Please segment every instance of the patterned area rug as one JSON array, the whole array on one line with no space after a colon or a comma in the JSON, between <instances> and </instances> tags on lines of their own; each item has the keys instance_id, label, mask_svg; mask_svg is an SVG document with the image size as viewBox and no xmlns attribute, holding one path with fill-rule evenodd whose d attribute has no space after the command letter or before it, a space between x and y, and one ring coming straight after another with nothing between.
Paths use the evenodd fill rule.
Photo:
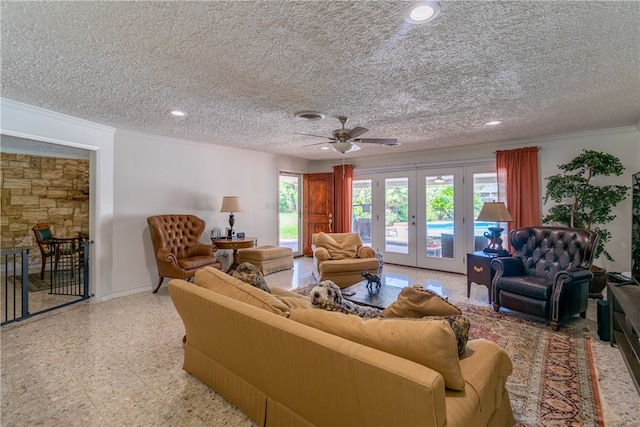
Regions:
<instances>
[{"instance_id":1,"label":"patterned area rug","mask_svg":"<svg viewBox=\"0 0 640 427\"><path fill-rule=\"evenodd\" d=\"M591 351L591 341L579 327L562 325L560 331L554 332L544 323L522 317L515 313L495 313L493 309L458 303L457 305L471 322L470 339L484 338L495 342L511 356L514 368L507 385L514 413L519 426L604 426L596 384L594 380L595 373Z\"/></svg>"},{"instance_id":2,"label":"patterned area rug","mask_svg":"<svg viewBox=\"0 0 640 427\"><path fill-rule=\"evenodd\" d=\"M595 373L591 351L591 340L579 326L563 325L559 331L552 331L545 323L514 312L495 313L491 308L453 302L471 322L470 339L484 338L495 342L509 354L513 363L513 372L507 383L514 414L519 427L555 426L604 426L598 394L597 386L594 382ZM312 285L294 291L303 295L308 295Z\"/></svg>"}]
</instances>

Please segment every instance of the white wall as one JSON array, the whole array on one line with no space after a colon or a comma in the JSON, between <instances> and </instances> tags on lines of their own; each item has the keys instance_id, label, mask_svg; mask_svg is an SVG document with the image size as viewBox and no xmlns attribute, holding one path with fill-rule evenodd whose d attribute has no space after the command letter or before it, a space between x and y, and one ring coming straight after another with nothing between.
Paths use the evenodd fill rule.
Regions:
<instances>
[{"instance_id":1,"label":"white wall","mask_svg":"<svg viewBox=\"0 0 640 427\"><path fill-rule=\"evenodd\" d=\"M348 163L354 164L356 171L370 169L407 169L432 165L464 163L480 159L495 159L495 151L534 146L539 146L539 162L541 198L545 197L546 178L559 173L558 165L568 162L581 153L583 149L589 149L607 152L619 158L625 167L625 172L622 176L594 179L594 183L617 184L631 186L631 175L640 171L640 133L636 127L627 127L564 135L545 138L499 143L491 143L473 146L456 147L393 155L354 159ZM610 263L603 257L595 261L597 265L605 268L609 271L630 271L631 265L630 232L631 228L631 192L629 197L616 207L617 218L605 227L612 233L612 238L606 247L615 261ZM330 171L334 162L322 162L315 165L318 171ZM543 216L551 205L542 206Z\"/></svg>"},{"instance_id":2,"label":"white wall","mask_svg":"<svg viewBox=\"0 0 640 427\"><path fill-rule=\"evenodd\" d=\"M235 195L241 198L243 212L235 213L235 227L237 231L244 231L247 236L256 237L259 245L278 244L277 216L278 188L279 170L299 172L312 168L307 161L268 154L176 139L118 130L115 135L114 216L113 236L115 252L113 256L113 294L120 295L148 289L157 283L158 276L146 220L147 216L171 213L186 213L193 214L205 220L208 227L201 240L208 243L210 231L213 227L222 228L227 227L229 214L219 212L223 195Z\"/></svg>"}]
</instances>

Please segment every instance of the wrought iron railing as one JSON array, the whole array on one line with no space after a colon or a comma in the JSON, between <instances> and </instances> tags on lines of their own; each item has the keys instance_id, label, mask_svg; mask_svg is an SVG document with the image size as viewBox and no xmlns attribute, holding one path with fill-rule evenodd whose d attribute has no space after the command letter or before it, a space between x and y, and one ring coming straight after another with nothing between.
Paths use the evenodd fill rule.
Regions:
<instances>
[{"instance_id":1,"label":"wrought iron railing","mask_svg":"<svg viewBox=\"0 0 640 427\"><path fill-rule=\"evenodd\" d=\"M1 325L25 318L29 317L28 308L28 261L29 249L2 251L1 254L3 260L2 283L2 320Z\"/></svg>"},{"instance_id":2,"label":"wrought iron railing","mask_svg":"<svg viewBox=\"0 0 640 427\"><path fill-rule=\"evenodd\" d=\"M92 241L53 241L49 244L49 248L54 255L49 258L49 268L42 281L39 273L29 276L29 249L2 251L3 260L2 289L2 325L18 321L88 299L91 296L89 292L89 257ZM71 298L63 298L51 297L48 301L40 302L38 307L33 308L34 297L30 298L30 286L38 290L49 290L48 295L55 296L67 296Z\"/></svg>"}]
</instances>

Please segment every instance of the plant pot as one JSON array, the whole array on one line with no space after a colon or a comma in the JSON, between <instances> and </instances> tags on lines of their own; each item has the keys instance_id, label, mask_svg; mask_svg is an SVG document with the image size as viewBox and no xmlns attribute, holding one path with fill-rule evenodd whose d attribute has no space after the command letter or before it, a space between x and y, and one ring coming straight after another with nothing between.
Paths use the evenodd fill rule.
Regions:
<instances>
[{"instance_id":1,"label":"plant pot","mask_svg":"<svg viewBox=\"0 0 640 427\"><path fill-rule=\"evenodd\" d=\"M606 269L592 265L591 270L594 276L590 283L589 290L589 298L598 299L603 299L602 291L606 288L607 282Z\"/></svg>"}]
</instances>

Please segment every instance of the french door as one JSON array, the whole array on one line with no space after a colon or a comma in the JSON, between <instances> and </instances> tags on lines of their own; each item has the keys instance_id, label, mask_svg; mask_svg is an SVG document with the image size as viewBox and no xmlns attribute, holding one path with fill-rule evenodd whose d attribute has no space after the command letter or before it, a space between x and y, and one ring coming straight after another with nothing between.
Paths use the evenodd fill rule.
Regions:
<instances>
[{"instance_id":1,"label":"french door","mask_svg":"<svg viewBox=\"0 0 640 427\"><path fill-rule=\"evenodd\" d=\"M353 193L354 231L359 233L365 243L383 254L384 261L389 263L461 273L466 273L465 259L467 253L484 248L487 242L483 235L488 224L475 223L474 219L485 201L497 200L495 165L491 164L482 165L434 168L354 176Z\"/></svg>"}]
</instances>

